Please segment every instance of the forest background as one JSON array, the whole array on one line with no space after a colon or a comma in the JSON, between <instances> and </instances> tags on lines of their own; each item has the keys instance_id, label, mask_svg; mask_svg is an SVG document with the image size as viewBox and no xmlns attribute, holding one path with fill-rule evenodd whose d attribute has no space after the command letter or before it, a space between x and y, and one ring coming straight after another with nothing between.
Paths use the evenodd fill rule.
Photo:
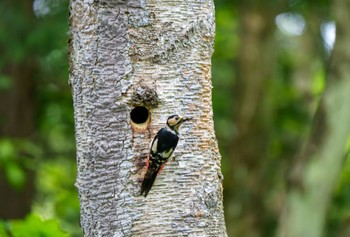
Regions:
<instances>
[{"instance_id":1,"label":"forest background","mask_svg":"<svg viewBox=\"0 0 350 237\"><path fill-rule=\"evenodd\" d=\"M327 84L327 76L335 35L335 27L331 1L303 1L299 0L281 1L244 1L216 0L216 31L215 50L212 61L213 101L215 128L222 157L222 170L224 177L224 200L226 224L229 236L274 236L278 229L280 218L289 187L295 183L302 174L293 171L300 165L297 157L309 133L318 102ZM81 236L79 224L79 203L77 191L74 186L76 171L73 105L71 91L68 81L68 43L69 33L67 0L0 0L0 204L0 236ZM350 155L346 156L333 191L333 195L327 206L327 214L323 232L325 236L350 236Z\"/></svg>"}]
</instances>

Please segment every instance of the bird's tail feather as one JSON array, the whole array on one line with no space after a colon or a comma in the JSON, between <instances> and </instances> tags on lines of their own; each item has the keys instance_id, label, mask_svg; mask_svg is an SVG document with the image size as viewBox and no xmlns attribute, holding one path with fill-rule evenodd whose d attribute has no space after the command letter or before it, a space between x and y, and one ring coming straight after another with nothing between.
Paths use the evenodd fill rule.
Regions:
<instances>
[{"instance_id":1,"label":"bird's tail feather","mask_svg":"<svg viewBox=\"0 0 350 237\"><path fill-rule=\"evenodd\" d=\"M154 182L157 176L158 172L153 171L153 172L148 170L143 181L141 186L141 190L140 194L142 195L144 193L145 198L148 194L153 185Z\"/></svg>"}]
</instances>

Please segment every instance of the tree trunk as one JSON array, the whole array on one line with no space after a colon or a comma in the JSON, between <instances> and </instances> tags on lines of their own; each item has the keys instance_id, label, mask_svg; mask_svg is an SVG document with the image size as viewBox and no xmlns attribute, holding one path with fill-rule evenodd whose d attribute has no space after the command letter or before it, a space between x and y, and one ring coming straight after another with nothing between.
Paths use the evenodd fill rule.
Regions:
<instances>
[{"instance_id":1,"label":"tree trunk","mask_svg":"<svg viewBox=\"0 0 350 237\"><path fill-rule=\"evenodd\" d=\"M249 2L242 2L239 6L239 14L240 40L237 58L237 81L234 88L236 105L234 112L234 119L237 130L237 133L231 145L231 152L230 163L233 170L231 177L227 177L226 181L231 184L231 192L232 199L231 210L239 210L228 213L228 219L235 223L236 228L228 229L231 236L261 236L270 214L265 205L266 199L266 193L270 190L271 184L267 182L266 173L266 169L269 165L263 165L267 162L266 155L267 148L270 139L269 126L268 128L269 121L266 103L266 92L273 73L272 63L275 59L274 50L274 26L275 9L253 4Z\"/></svg>"},{"instance_id":2,"label":"tree trunk","mask_svg":"<svg viewBox=\"0 0 350 237\"><path fill-rule=\"evenodd\" d=\"M114 1L72 0L70 6L71 39L70 44L70 81L73 91L77 152L78 174L76 183L79 193L81 209L81 226L85 236L226 236L222 204L222 177L220 169L220 157L213 128L211 96L211 56L213 51L214 29L214 8L212 0L191 2L183 1ZM149 149L149 144L157 131L164 126L167 116L177 113L195 118L180 128L180 141L173 155L177 162L169 161L157 179L147 198L139 195L140 183L145 172L144 165Z\"/></svg>"},{"instance_id":3,"label":"tree trunk","mask_svg":"<svg viewBox=\"0 0 350 237\"><path fill-rule=\"evenodd\" d=\"M34 78L38 71L37 64L31 56L18 63L7 63L4 68L5 75L8 75L11 79L11 87L0 92L0 100L4 102L0 106L0 118L1 122L0 129L0 137L7 139L23 139L33 140L35 133L35 115L34 113L36 105L35 94L35 86L36 82ZM0 206L0 219L6 219L23 218L30 212L33 199L36 193L35 186L35 173L23 165L27 162L31 162L30 158L22 154L21 158L15 159L16 164L22 169L26 178L24 183L21 188L17 188L10 184L5 174L4 167L0 167L0 201L7 204ZM23 152L21 149L16 147L16 155Z\"/></svg>"},{"instance_id":4,"label":"tree trunk","mask_svg":"<svg viewBox=\"0 0 350 237\"><path fill-rule=\"evenodd\" d=\"M16 139L20 141L25 140L33 141L36 134L36 92L35 90L37 82L36 78L38 75L38 62L35 55L31 53L15 60L16 57L5 57L8 55L14 55L13 45L9 45L2 43L0 46L0 50L2 57L0 69L0 76L8 76L9 83L8 87L0 88L0 127L0 138L5 140L9 138L12 142ZM2 205L0 205L0 219L8 219L23 218L30 213L33 199L36 193L35 186L35 172L27 168L24 164L32 162L31 158L24 153L22 149L16 146L16 155L21 154L13 160L24 173L25 181L21 188L17 188L10 184L5 171L6 168L0 165L0 198ZM31 22L25 25L16 26L24 39L22 45L29 33L35 28L35 17L32 10L32 1L26 1L16 2L16 7L21 14L22 21ZM10 21L5 20L1 34L8 31L10 32L6 37L11 37L11 28L13 28L15 23ZM25 46L22 50L28 50ZM1 7L7 5L3 3ZM11 13L11 5L9 10ZM3 11L0 13L5 15ZM1 19L3 21L6 17Z\"/></svg>"},{"instance_id":5,"label":"tree trunk","mask_svg":"<svg viewBox=\"0 0 350 237\"><path fill-rule=\"evenodd\" d=\"M350 69L347 64L350 60L350 53L348 45L350 38L350 30L348 26L350 19L350 0L338 0L334 2L334 15L336 20L337 34L328 77L329 81L324 95L321 101L316 115L312 133L306 148L302 154L300 159L303 163L299 162L298 167L292 175L291 186L286 202L285 209L282 215L278 235L282 237L306 236L311 237L318 237L323 235L323 228L334 185L340 174L345 154L345 146L350 133L350 92Z\"/></svg>"}]
</instances>

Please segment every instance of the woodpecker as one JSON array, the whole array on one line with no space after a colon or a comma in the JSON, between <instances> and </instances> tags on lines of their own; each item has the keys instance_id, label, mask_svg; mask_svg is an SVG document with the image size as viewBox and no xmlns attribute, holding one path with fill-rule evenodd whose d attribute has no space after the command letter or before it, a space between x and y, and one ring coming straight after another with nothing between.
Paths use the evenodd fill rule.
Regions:
<instances>
[{"instance_id":1,"label":"woodpecker","mask_svg":"<svg viewBox=\"0 0 350 237\"><path fill-rule=\"evenodd\" d=\"M178 115L172 115L168 117L165 127L159 130L152 141L150 150L147 162L147 171L144 177L141 187L141 196L143 193L146 198L157 176L161 171L172 154L176 147L179 139L178 129L182 123L191 119L189 118L184 118Z\"/></svg>"}]
</instances>

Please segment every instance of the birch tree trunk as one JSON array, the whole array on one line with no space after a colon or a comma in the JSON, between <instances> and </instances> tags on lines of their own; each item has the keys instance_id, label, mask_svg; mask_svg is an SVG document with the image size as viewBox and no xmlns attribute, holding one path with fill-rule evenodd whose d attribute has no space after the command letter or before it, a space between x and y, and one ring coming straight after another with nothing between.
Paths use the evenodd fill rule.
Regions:
<instances>
[{"instance_id":1,"label":"birch tree trunk","mask_svg":"<svg viewBox=\"0 0 350 237\"><path fill-rule=\"evenodd\" d=\"M211 96L211 59L215 29L213 0L195 1L153 1L121 0L117 1L71 0L70 7L71 38L70 43L70 82L73 89L78 171L76 184L79 194L81 210L81 226L85 236L226 236L222 200L222 177L220 169L220 156L213 128ZM195 118L180 128L180 141L173 155L177 162L169 161L157 179L147 198L139 195L140 186L145 169L144 165L149 149L149 144L157 131L164 126L167 116L177 113Z\"/></svg>"},{"instance_id":2,"label":"birch tree trunk","mask_svg":"<svg viewBox=\"0 0 350 237\"><path fill-rule=\"evenodd\" d=\"M288 195L284 211L281 218L278 234L281 237L291 237L300 236L317 237L324 236L323 232L325 219L335 183L340 174L345 155L345 149L347 140L350 134L350 69L348 65L350 60L350 50L349 46L350 36L350 30L348 26L350 19L350 0L336 0L334 3L334 14L336 22L337 32L329 74L329 79L327 87L316 114L313 131L306 147L293 172L291 181L292 185Z\"/></svg>"}]
</instances>

